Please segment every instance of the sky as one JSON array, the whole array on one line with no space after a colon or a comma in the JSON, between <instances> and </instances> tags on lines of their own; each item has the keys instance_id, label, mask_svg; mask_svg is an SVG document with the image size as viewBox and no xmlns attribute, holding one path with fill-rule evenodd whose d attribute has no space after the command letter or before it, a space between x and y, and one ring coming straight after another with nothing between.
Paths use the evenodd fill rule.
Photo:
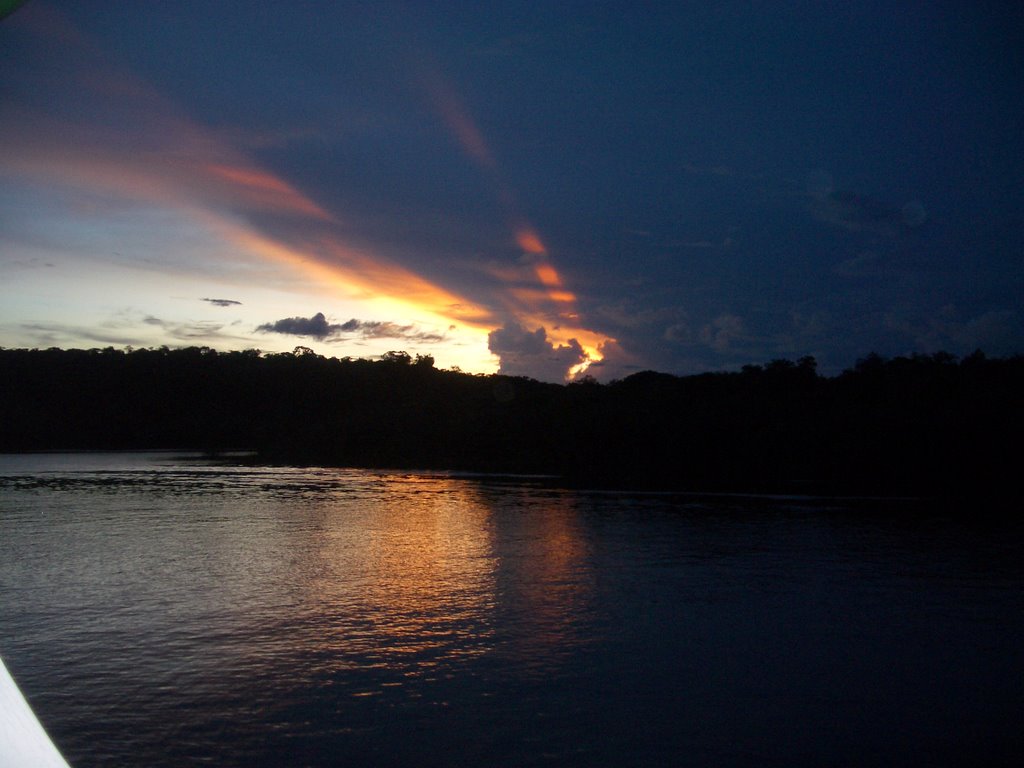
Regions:
<instances>
[{"instance_id":1,"label":"sky","mask_svg":"<svg viewBox=\"0 0 1024 768\"><path fill-rule=\"evenodd\" d=\"M869 353L1024 353L1024 5L987 2L428 2L309 2L256 4L239 0L30 0L0 22L0 346L11 348L180 347L290 351L299 345L332 357L375 357L392 350L432 356L439 367L560 381L585 374L607 382L647 368L682 375L813 355L822 373L835 374Z\"/></svg>"}]
</instances>

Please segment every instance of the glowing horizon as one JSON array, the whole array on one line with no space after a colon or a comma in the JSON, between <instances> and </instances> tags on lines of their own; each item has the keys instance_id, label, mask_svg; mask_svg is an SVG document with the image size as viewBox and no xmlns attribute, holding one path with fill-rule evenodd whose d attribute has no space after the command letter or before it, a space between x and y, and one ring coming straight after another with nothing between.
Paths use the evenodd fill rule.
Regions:
<instances>
[{"instance_id":1,"label":"glowing horizon","mask_svg":"<svg viewBox=\"0 0 1024 768\"><path fill-rule=\"evenodd\" d=\"M586 355L573 374L601 359L601 347L613 339L579 325L575 293L567 288L537 230L517 213L513 194L500 180L497 158L454 87L435 69L423 80L442 120L467 155L488 175L509 220L512 237L531 263L479 286L476 296L453 290L367 244L347 239L344 212L334 209L192 118L165 95L126 68L54 10L36 16L27 13L27 26L37 34L59 34L79 61L66 80L76 92L92 94L88 109L70 122L60 113L37 107L14 114L0 110L0 125L17 125L0 152L0 174L35 189L37 207L20 238L8 235L3 241L27 266L10 274L13 282L46 294L45 280L28 269L32 263L57 263L63 280L85 269L108 275L100 288L91 291L104 302L88 312L84 295L62 303L93 323L82 339L118 338L152 341L162 328L194 328L198 339L205 327L214 343L233 345L250 341L279 348L310 343L301 336L269 339L254 330L280 319L236 299L214 306L220 314L160 298L162 273L168 286L195 283L196 301L210 290L199 286L223 283L248 297L269 278L279 297L265 307L287 317L312 317L314 313L371 321L385 327L424 329L395 339L343 339L315 340L340 355L406 344L471 372L494 372L499 357L488 349L488 335L511 321L544 331L555 346L579 342ZM31 331L26 338L71 339L77 322L62 316L59 303L45 300L22 305L19 326L0 323L0 339L10 340ZM139 130L112 126L102 115L112 108L138 117ZM64 222L57 238L42 229L47 209ZM296 296L295 309L282 311L280 297ZM161 237L158 249L149 244L148 233ZM131 316L149 327L127 328ZM140 302L159 310L132 309ZM80 285L92 282L83 271ZM117 334L94 330L110 326Z\"/></svg>"}]
</instances>

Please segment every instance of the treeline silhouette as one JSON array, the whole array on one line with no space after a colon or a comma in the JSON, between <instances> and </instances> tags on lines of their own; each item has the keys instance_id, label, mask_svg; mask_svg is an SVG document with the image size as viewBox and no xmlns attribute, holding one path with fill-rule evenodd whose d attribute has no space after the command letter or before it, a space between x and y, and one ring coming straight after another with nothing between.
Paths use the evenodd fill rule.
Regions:
<instances>
[{"instance_id":1,"label":"treeline silhouette","mask_svg":"<svg viewBox=\"0 0 1024 768\"><path fill-rule=\"evenodd\" d=\"M186 448L207 451L254 450L261 462L552 474L583 484L706 491L808 492L858 494L952 495L996 492L1017 479L1024 422L1024 356L991 360L979 351L961 360L945 353L888 359L872 354L836 377L818 376L814 359L778 360L732 372L679 377L647 370L605 385L589 380L563 386L520 377L474 375L435 368L433 358L392 351L379 360L323 358L300 346L294 353L220 352L205 349L0 350L0 452L82 449Z\"/></svg>"}]
</instances>

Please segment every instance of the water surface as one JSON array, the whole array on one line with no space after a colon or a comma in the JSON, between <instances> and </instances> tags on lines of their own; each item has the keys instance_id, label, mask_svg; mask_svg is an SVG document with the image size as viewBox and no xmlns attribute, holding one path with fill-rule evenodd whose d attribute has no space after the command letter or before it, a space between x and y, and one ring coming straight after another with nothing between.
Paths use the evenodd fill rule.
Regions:
<instances>
[{"instance_id":1,"label":"water surface","mask_svg":"<svg viewBox=\"0 0 1024 768\"><path fill-rule=\"evenodd\" d=\"M169 453L0 456L0 653L72 766L588 765L1019 765L1024 704L1024 575L1021 526L964 523L942 515L907 515L905 505L792 499L715 498L569 491L535 479L218 465Z\"/></svg>"}]
</instances>

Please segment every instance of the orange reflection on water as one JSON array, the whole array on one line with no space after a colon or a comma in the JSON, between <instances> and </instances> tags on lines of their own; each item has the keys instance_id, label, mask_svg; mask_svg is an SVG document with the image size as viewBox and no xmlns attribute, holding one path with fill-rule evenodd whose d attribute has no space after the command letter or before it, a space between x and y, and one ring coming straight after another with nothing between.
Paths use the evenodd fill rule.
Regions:
<instances>
[{"instance_id":1,"label":"orange reflection on water","mask_svg":"<svg viewBox=\"0 0 1024 768\"><path fill-rule=\"evenodd\" d=\"M586 618L593 609L594 580L590 547L581 525L578 512L568 494L555 493L543 498L529 499L520 513L503 517L503 523L509 529L501 531L503 601L520 623L520 630L508 647L509 652L532 667L539 674L549 673L552 663L588 641Z\"/></svg>"},{"instance_id":2,"label":"orange reflection on water","mask_svg":"<svg viewBox=\"0 0 1024 768\"><path fill-rule=\"evenodd\" d=\"M453 660L483 654L493 646L497 559L494 554L490 512L466 483L443 478L417 477L383 478L377 490L363 499L332 504L326 511L316 556L321 568L309 585L309 608L322 616L318 633L306 641L333 655L337 667L387 667L406 675L427 675Z\"/></svg>"},{"instance_id":3,"label":"orange reflection on water","mask_svg":"<svg viewBox=\"0 0 1024 768\"><path fill-rule=\"evenodd\" d=\"M323 499L316 532L310 538L303 610L309 617L305 631L294 639L334 673L357 669L386 670L396 684L411 678L442 678L454 676L463 660L489 654L525 661L527 669L547 669L587 639L584 620L593 607L593 584L590 551L575 509L566 496L531 498L532 490L488 489L472 481L442 477L393 475L373 478L370 473L342 470L361 490Z\"/></svg>"}]
</instances>

